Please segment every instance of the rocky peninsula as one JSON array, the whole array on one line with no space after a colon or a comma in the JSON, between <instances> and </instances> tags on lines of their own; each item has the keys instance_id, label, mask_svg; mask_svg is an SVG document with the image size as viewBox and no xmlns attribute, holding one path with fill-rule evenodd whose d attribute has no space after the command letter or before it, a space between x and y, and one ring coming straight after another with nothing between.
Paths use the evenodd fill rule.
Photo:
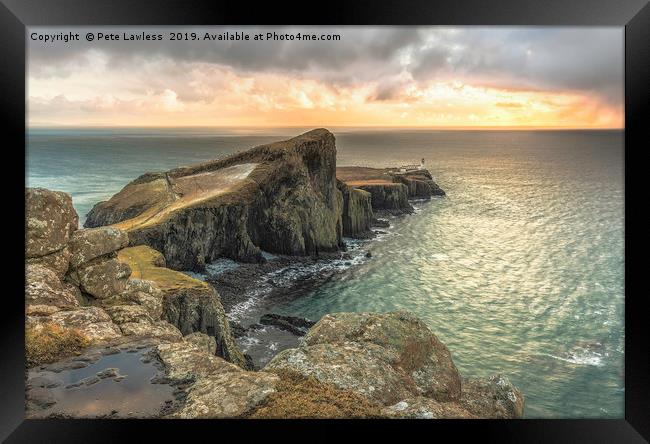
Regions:
<instances>
[{"instance_id":1,"label":"rocky peninsula","mask_svg":"<svg viewBox=\"0 0 650 444\"><path fill-rule=\"evenodd\" d=\"M26 382L27 416L31 418L53 417L272 418L316 417L393 418L515 418L523 416L524 396L503 376L471 380L460 376L448 349L423 322L411 313L334 313L314 322L278 315L264 315L259 322L303 336L297 347L281 351L259 370L239 348L216 286L180 271L200 270L218 257L266 266L265 252L287 257L316 258L345 252L344 238L372 236L372 226L384 224L376 216L411 212L409 199L445 195L425 169L400 174L393 170L350 167L336 168L335 136L321 128L286 141L260 146L223 159L139 177L106 202L95 205L81 230L69 194L38 188L26 188Z\"/></svg>"}]
</instances>

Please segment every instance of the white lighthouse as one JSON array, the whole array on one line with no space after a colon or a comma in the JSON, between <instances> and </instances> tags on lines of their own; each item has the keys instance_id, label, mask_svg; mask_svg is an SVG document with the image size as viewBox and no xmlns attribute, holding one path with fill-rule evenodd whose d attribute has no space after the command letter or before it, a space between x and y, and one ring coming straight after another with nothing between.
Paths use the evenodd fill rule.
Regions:
<instances>
[{"instance_id":1,"label":"white lighthouse","mask_svg":"<svg viewBox=\"0 0 650 444\"><path fill-rule=\"evenodd\" d=\"M425 159L423 158L422 157L421 162L418 168L419 170L423 170L425 167Z\"/></svg>"}]
</instances>

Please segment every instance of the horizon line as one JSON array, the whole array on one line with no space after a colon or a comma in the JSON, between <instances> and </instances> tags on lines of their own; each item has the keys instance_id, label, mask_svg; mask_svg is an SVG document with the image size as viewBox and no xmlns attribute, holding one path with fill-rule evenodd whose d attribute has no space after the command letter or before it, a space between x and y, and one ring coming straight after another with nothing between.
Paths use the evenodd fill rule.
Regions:
<instances>
[{"instance_id":1,"label":"horizon line","mask_svg":"<svg viewBox=\"0 0 650 444\"><path fill-rule=\"evenodd\" d=\"M347 129L408 129L431 130L508 130L582 130L625 130L625 127L584 127L562 126L527 126L519 125L515 126L499 125L446 126L430 126L418 125L410 126L402 125L398 126L384 125L276 125L272 126L264 125L174 125L78 125L50 124L37 124L35 125L26 125L26 130L33 129L137 129L141 128L162 129L208 128L221 129L260 129L323 128L327 129L327 127Z\"/></svg>"}]
</instances>

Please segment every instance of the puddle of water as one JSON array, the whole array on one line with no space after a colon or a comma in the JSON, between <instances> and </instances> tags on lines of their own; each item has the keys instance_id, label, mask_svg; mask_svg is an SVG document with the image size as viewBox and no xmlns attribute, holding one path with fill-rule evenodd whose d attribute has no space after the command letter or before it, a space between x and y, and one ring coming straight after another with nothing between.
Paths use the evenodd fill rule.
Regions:
<instances>
[{"instance_id":1,"label":"puddle of water","mask_svg":"<svg viewBox=\"0 0 650 444\"><path fill-rule=\"evenodd\" d=\"M55 416L72 417L157 417L165 407L170 408L175 400L174 387L164 383L151 383L153 377L161 375L161 365L152 355L150 346L146 348L121 350L114 354L102 355L92 363L93 356L84 356L48 366L41 370L30 370L28 377L28 398L33 408L28 407L27 415L34 418ZM92 362L83 362L79 358L88 360ZM33 407L36 403L41 408ZM70 368L85 365L81 368Z\"/></svg>"}]
</instances>

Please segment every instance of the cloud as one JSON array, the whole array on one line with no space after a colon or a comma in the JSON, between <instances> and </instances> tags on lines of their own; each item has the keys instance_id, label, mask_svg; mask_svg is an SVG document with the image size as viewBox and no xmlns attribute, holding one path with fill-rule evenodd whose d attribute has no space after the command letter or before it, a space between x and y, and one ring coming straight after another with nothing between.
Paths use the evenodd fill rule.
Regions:
<instances>
[{"instance_id":1,"label":"cloud","mask_svg":"<svg viewBox=\"0 0 650 444\"><path fill-rule=\"evenodd\" d=\"M491 27L191 27L97 27L68 29L81 35L81 42L50 43L28 40L28 83L30 102L40 103L59 95L74 103L100 106L108 95L123 104L149 103L152 97L157 97L156 105L171 112L178 112L228 98L233 101L223 104L232 111L238 103L262 109L326 108L344 110L351 100L371 106L408 106L422 100L438 100L460 94L466 86L511 92L499 98L496 108L525 108L513 96L522 92L543 91L557 95L577 93L621 110L623 105L623 28ZM268 33L339 34L341 41L168 41L84 41L85 32L166 34L171 31L178 33L217 34L226 32ZM34 27L28 33L54 34L62 32L62 28ZM280 86L277 80L291 84ZM403 109L399 115L410 115Z\"/></svg>"}]
</instances>

